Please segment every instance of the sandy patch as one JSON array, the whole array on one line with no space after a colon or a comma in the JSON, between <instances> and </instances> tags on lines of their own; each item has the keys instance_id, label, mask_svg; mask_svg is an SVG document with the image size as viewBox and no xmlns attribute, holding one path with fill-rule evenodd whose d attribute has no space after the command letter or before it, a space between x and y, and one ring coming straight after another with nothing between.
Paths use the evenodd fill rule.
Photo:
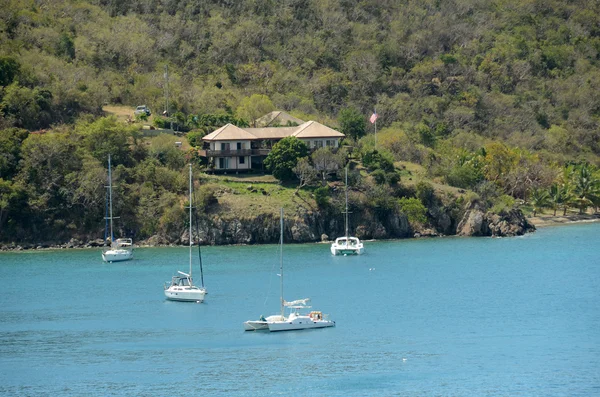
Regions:
<instances>
[{"instance_id":1,"label":"sandy patch","mask_svg":"<svg viewBox=\"0 0 600 397\"><path fill-rule=\"evenodd\" d=\"M600 214L568 214L563 216L562 214L557 214L557 216L549 215L543 214L545 215L539 215L535 217L529 217L528 220L537 227L542 227L574 223L591 222L595 222L600 221Z\"/></svg>"}]
</instances>

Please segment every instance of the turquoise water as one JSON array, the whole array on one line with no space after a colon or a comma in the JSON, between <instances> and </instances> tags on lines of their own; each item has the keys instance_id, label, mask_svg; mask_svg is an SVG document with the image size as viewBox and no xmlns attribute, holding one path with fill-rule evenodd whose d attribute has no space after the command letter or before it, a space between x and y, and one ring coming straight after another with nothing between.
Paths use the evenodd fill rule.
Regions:
<instances>
[{"instance_id":1,"label":"turquoise water","mask_svg":"<svg viewBox=\"0 0 600 397\"><path fill-rule=\"evenodd\" d=\"M452 238L367 242L363 257L331 257L328 244L285 245L285 295L288 300L311 297L314 308L330 314L337 324L336 328L284 333L243 333L242 322L279 311L278 246L204 247L205 278L209 294L203 304L164 301L162 286L177 270L187 270L187 248L137 248L134 262L103 264L98 250L83 250L0 253L0 283L2 287L0 311L0 395L204 395L457 396L600 396L600 224L586 224L542 229L533 234L516 238Z\"/></svg>"}]
</instances>

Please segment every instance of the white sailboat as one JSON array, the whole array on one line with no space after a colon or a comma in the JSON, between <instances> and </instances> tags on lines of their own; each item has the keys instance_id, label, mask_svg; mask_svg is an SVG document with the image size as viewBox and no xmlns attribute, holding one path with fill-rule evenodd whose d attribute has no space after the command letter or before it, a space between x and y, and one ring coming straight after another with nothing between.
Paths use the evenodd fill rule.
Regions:
<instances>
[{"instance_id":1,"label":"white sailboat","mask_svg":"<svg viewBox=\"0 0 600 397\"><path fill-rule=\"evenodd\" d=\"M335 322L327 318L328 316L319 311L312 311L307 314L302 314L301 310L311 309L311 306L307 306L309 298L286 302L283 297L283 209L281 209L280 218L280 289L281 313L265 317L261 316L258 320L250 320L243 323L245 331L268 330L272 332L277 331L299 330L315 328L322 328L335 326ZM286 307L290 311L286 317L284 312Z\"/></svg>"},{"instance_id":2,"label":"white sailboat","mask_svg":"<svg viewBox=\"0 0 600 397\"><path fill-rule=\"evenodd\" d=\"M111 244L110 247L105 247L102 253L102 257L105 262L113 262L129 260L133 258L133 250L132 239L128 238L124 238L114 239L113 228L113 219L117 219L119 217L113 217L112 206L112 184L111 161L110 153L108 159L108 186L106 186L108 190L108 199L105 220L110 223L110 240ZM108 237L108 223L105 227L105 244Z\"/></svg>"},{"instance_id":3,"label":"white sailboat","mask_svg":"<svg viewBox=\"0 0 600 397\"><path fill-rule=\"evenodd\" d=\"M364 251L364 246L362 242L356 237L349 236L348 229L348 169L346 166L345 173L345 201L346 205L345 216L345 236L337 238L330 248L332 255L361 255Z\"/></svg>"},{"instance_id":4,"label":"white sailboat","mask_svg":"<svg viewBox=\"0 0 600 397\"><path fill-rule=\"evenodd\" d=\"M164 288L165 297L169 300L177 301L194 302L200 303L204 301L205 296L207 292L203 285L200 287L194 285L192 275L192 248L193 244L192 231L192 193L193 189L192 178L192 166L190 163L189 168L189 274L184 272L178 271L178 275L172 277L170 285L165 285Z\"/></svg>"}]
</instances>

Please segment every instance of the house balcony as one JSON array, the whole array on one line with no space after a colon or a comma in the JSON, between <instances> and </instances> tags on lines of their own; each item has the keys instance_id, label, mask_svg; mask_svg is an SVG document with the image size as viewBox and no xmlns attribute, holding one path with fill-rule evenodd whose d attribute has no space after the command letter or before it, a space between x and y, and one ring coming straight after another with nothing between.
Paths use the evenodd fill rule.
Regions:
<instances>
[{"instance_id":1,"label":"house balcony","mask_svg":"<svg viewBox=\"0 0 600 397\"><path fill-rule=\"evenodd\" d=\"M246 156L264 156L268 155L271 150L269 149L251 149L229 150L207 150L203 149L199 151L199 155L203 157L223 157Z\"/></svg>"}]
</instances>

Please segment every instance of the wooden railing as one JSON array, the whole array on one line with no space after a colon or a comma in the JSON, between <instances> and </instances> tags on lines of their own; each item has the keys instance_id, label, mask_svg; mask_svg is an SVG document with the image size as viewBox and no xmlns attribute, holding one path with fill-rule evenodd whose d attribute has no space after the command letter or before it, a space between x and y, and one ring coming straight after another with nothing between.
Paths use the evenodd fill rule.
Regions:
<instances>
[{"instance_id":1,"label":"wooden railing","mask_svg":"<svg viewBox=\"0 0 600 397\"><path fill-rule=\"evenodd\" d=\"M268 155L271 149L241 149L239 150L200 150L199 152L200 156L207 157L224 157L243 156L247 156L254 155L252 156L263 155Z\"/></svg>"}]
</instances>

